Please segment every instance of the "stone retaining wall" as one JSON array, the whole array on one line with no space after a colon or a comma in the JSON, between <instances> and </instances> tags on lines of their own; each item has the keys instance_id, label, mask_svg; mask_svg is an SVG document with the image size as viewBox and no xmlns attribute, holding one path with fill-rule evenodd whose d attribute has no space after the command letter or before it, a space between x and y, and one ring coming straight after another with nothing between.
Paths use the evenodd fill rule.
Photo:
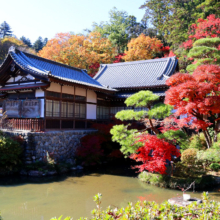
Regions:
<instances>
[{"instance_id":1,"label":"stone retaining wall","mask_svg":"<svg viewBox=\"0 0 220 220\"><path fill-rule=\"evenodd\" d=\"M24 138L24 160L26 164L30 164L37 160L42 160L46 158L47 154L53 154L53 158L57 160L64 160L73 159L75 155L75 152L80 143L80 139L88 133L95 132L90 130L74 130L72 131L57 131L41 133L36 132L16 131L4 131L4 134L8 136L20 136Z\"/></svg>"}]
</instances>

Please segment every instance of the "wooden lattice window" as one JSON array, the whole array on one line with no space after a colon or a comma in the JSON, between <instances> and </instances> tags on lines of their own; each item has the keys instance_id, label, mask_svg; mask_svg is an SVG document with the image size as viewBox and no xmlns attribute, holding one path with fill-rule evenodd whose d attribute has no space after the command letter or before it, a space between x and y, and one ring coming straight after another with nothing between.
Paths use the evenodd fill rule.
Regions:
<instances>
[{"instance_id":1,"label":"wooden lattice window","mask_svg":"<svg viewBox=\"0 0 220 220\"><path fill-rule=\"evenodd\" d=\"M82 119L86 118L86 104L82 103L75 103L75 118L81 118Z\"/></svg>"},{"instance_id":2,"label":"wooden lattice window","mask_svg":"<svg viewBox=\"0 0 220 220\"><path fill-rule=\"evenodd\" d=\"M109 119L109 107L103 106L97 106L97 119Z\"/></svg>"},{"instance_id":3,"label":"wooden lattice window","mask_svg":"<svg viewBox=\"0 0 220 220\"><path fill-rule=\"evenodd\" d=\"M60 115L60 102L55 100L46 100L46 116L49 117L59 117Z\"/></svg>"}]
</instances>

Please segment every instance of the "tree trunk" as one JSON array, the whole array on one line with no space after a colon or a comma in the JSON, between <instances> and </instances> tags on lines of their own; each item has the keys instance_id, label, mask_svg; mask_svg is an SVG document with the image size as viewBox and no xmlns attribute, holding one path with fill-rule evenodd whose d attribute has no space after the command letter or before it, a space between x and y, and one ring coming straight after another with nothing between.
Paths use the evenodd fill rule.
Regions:
<instances>
[{"instance_id":1,"label":"tree trunk","mask_svg":"<svg viewBox=\"0 0 220 220\"><path fill-rule=\"evenodd\" d=\"M150 118L149 120L151 127L151 128L155 134L159 134L159 131L154 127L152 122Z\"/></svg>"},{"instance_id":2,"label":"tree trunk","mask_svg":"<svg viewBox=\"0 0 220 220\"><path fill-rule=\"evenodd\" d=\"M209 149L211 146L211 144L208 136L206 131L204 129L203 131L205 138L207 146Z\"/></svg>"}]
</instances>

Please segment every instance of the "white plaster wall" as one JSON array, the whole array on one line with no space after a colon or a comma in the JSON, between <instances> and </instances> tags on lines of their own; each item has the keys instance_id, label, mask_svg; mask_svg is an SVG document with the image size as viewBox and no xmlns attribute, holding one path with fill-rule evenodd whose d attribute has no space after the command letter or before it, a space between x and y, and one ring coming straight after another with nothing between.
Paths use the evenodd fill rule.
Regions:
<instances>
[{"instance_id":1,"label":"white plaster wall","mask_svg":"<svg viewBox=\"0 0 220 220\"><path fill-rule=\"evenodd\" d=\"M44 91L40 89L36 90L35 91L35 97L44 97Z\"/></svg>"},{"instance_id":2,"label":"white plaster wall","mask_svg":"<svg viewBox=\"0 0 220 220\"><path fill-rule=\"evenodd\" d=\"M70 86L68 86L64 85L62 88L62 93L64 93L74 95L74 87Z\"/></svg>"},{"instance_id":3,"label":"white plaster wall","mask_svg":"<svg viewBox=\"0 0 220 220\"><path fill-rule=\"evenodd\" d=\"M76 94L77 95L82 96L86 96L86 89L76 87L76 92L75 90Z\"/></svg>"},{"instance_id":4,"label":"white plaster wall","mask_svg":"<svg viewBox=\"0 0 220 220\"><path fill-rule=\"evenodd\" d=\"M14 82L14 77L12 77L5 83L10 82Z\"/></svg>"},{"instance_id":5,"label":"white plaster wall","mask_svg":"<svg viewBox=\"0 0 220 220\"><path fill-rule=\"evenodd\" d=\"M97 103L97 95L94 91L90 90L87 90L87 102Z\"/></svg>"},{"instance_id":6,"label":"white plaster wall","mask_svg":"<svg viewBox=\"0 0 220 220\"><path fill-rule=\"evenodd\" d=\"M96 119L96 107L98 106L91 104L87 104L87 117L85 118L90 119Z\"/></svg>"},{"instance_id":7,"label":"white plaster wall","mask_svg":"<svg viewBox=\"0 0 220 220\"><path fill-rule=\"evenodd\" d=\"M41 112L40 117L44 117L44 99L40 99L41 101Z\"/></svg>"},{"instance_id":8,"label":"white plaster wall","mask_svg":"<svg viewBox=\"0 0 220 220\"><path fill-rule=\"evenodd\" d=\"M51 82L50 87L47 89L48 91L59 92L60 94L61 90L61 85L60 85L56 83Z\"/></svg>"}]
</instances>

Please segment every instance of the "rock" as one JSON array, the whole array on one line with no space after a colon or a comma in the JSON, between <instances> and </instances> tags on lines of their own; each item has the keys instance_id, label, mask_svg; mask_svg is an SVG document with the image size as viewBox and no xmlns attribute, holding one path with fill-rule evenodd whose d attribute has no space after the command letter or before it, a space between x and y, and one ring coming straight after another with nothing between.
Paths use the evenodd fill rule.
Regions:
<instances>
[{"instance_id":1,"label":"rock","mask_svg":"<svg viewBox=\"0 0 220 220\"><path fill-rule=\"evenodd\" d=\"M47 174L48 175L50 176L57 175L57 172L55 171L48 171Z\"/></svg>"},{"instance_id":2,"label":"rock","mask_svg":"<svg viewBox=\"0 0 220 220\"><path fill-rule=\"evenodd\" d=\"M39 171L37 171L31 170L33 171L29 171L28 175L31 176L35 177L39 177L43 175L43 172Z\"/></svg>"},{"instance_id":3,"label":"rock","mask_svg":"<svg viewBox=\"0 0 220 220\"><path fill-rule=\"evenodd\" d=\"M81 170L84 169L82 166L78 165L76 168Z\"/></svg>"},{"instance_id":4,"label":"rock","mask_svg":"<svg viewBox=\"0 0 220 220\"><path fill-rule=\"evenodd\" d=\"M21 170L20 172L20 176L21 175L27 176L28 174L28 172L24 170Z\"/></svg>"},{"instance_id":5,"label":"rock","mask_svg":"<svg viewBox=\"0 0 220 220\"><path fill-rule=\"evenodd\" d=\"M60 171L60 173L67 173L68 171L68 169L64 167L65 168L61 168Z\"/></svg>"},{"instance_id":6,"label":"rock","mask_svg":"<svg viewBox=\"0 0 220 220\"><path fill-rule=\"evenodd\" d=\"M197 204L202 203L202 200L201 200L197 198L191 198L187 201L185 201L184 202L183 197L174 197L176 198L172 198L167 201L172 205L176 205L180 207L188 206L189 205L193 202L197 202Z\"/></svg>"}]
</instances>

